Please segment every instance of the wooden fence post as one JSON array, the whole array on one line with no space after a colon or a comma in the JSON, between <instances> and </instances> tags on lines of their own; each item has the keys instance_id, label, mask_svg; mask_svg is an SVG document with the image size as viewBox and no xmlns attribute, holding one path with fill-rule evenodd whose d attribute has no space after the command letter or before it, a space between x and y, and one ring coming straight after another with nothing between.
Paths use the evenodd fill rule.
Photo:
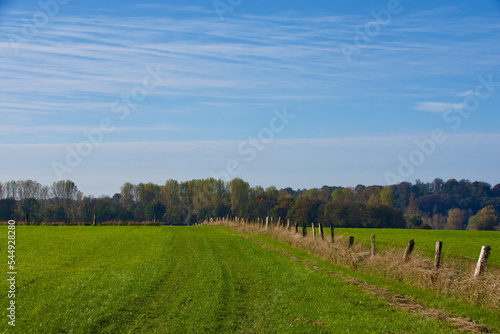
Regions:
<instances>
[{"instance_id":1,"label":"wooden fence post","mask_svg":"<svg viewBox=\"0 0 500 334\"><path fill-rule=\"evenodd\" d=\"M268 228L269 222L269 217L267 216L266 218L265 229L267 232Z\"/></svg>"},{"instance_id":2,"label":"wooden fence post","mask_svg":"<svg viewBox=\"0 0 500 334\"><path fill-rule=\"evenodd\" d=\"M315 228L314 223L311 223L312 227L312 236L314 240L315 237Z\"/></svg>"},{"instance_id":3,"label":"wooden fence post","mask_svg":"<svg viewBox=\"0 0 500 334\"><path fill-rule=\"evenodd\" d=\"M324 239L324 234L323 227L321 223L319 223L319 232L322 239L323 241Z\"/></svg>"},{"instance_id":4,"label":"wooden fence post","mask_svg":"<svg viewBox=\"0 0 500 334\"><path fill-rule=\"evenodd\" d=\"M434 270L438 270L440 266L441 255L443 242L441 241L436 241L435 258L434 266Z\"/></svg>"},{"instance_id":5,"label":"wooden fence post","mask_svg":"<svg viewBox=\"0 0 500 334\"><path fill-rule=\"evenodd\" d=\"M409 260L415 244L414 239L411 239L408 243L406 248L405 251L403 260L406 262Z\"/></svg>"},{"instance_id":6,"label":"wooden fence post","mask_svg":"<svg viewBox=\"0 0 500 334\"><path fill-rule=\"evenodd\" d=\"M371 237L371 258L373 258L374 257L376 252L375 245L375 234L372 234Z\"/></svg>"},{"instance_id":7,"label":"wooden fence post","mask_svg":"<svg viewBox=\"0 0 500 334\"><path fill-rule=\"evenodd\" d=\"M298 233L298 224L296 221L295 226L295 232Z\"/></svg>"},{"instance_id":8,"label":"wooden fence post","mask_svg":"<svg viewBox=\"0 0 500 334\"><path fill-rule=\"evenodd\" d=\"M333 224L330 224L330 228L332 244L334 243L334 229Z\"/></svg>"},{"instance_id":9,"label":"wooden fence post","mask_svg":"<svg viewBox=\"0 0 500 334\"><path fill-rule=\"evenodd\" d=\"M281 217L279 217L278 222L278 228L282 227L281 226Z\"/></svg>"},{"instance_id":10,"label":"wooden fence post","mask_svg":"<svg viewBox=\"0 0 500 334\"><path fill-rule=\"evenodd\" d=\"M474 275L474 279L480 276L483 272L486 266L486 265L489 255L491 248L490 246L482 246L482 247L479 259L476 268Z\"/></svg>"},{"instance_id":11,"label":"wooden fence post","mask_svg":"<svg viewBox=\"0 0 500 334\"><path fill-rule=\"evenodd\" d=\"M96 226L96 213L94 213L93 218L93 224L91 225Z\"/></svg>"},{"instance_id":12,"label":"wooden fence post","mask_svg":"<svg viewBox=\"0 0 500 334\"><path fill-rule=\"evenodd\" d=\"M306 237L307 235L307 228L306 223L303 223L303 237Z\"/></svg>"},{"instance_id":13,"label":"wooden fence post","mask_svg":"<svg viewBox=\"0 0 500 334\"><path fill-rule=\"evenodd\" d=\"M291 224L290 219L287 219L287 229L291 230L289 229L291 229Z\"/></svg>"},{"instance_id":14,"label":"wooden fence post","mask_svg":"<svg viewBox=\"0 0 500 334\"><path fill-rule=\"evenodd\" d=\"M353 246L354 242L354 236L349 236L349 248L351 248Z\"/></svg>"}]
</instances>

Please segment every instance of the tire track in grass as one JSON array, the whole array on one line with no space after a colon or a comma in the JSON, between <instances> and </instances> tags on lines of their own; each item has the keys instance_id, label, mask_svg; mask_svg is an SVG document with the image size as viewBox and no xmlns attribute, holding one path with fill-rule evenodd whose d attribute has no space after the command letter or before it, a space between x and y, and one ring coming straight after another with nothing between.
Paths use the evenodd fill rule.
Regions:
<instances>
[{"instance_id":1,"label":"tire track in grass","mask_svg":"<svg viewBox=\"0 0 500 334\"><path fill-rule=\"evenodd\" d=\"M216 258L221 271L221 283L217 313L218 321L215 331L217 333L225 332L229 330L233 331L239 328L242 328L242 323L248 316L249 311L246 303L242 302L246 299L247 292L244 286L239 279L237 269L233 267L224 261L225 254L222 254L215 249L212 250ZM230 314L232 320L229 324L224 320L228 318L228 314Z\"/></svg>"},{"instance_id":2,"label":"tire track in grass","mask_svg":"<svg viewBox=\"0 0 500 334\"><path fill-rule=\"evenodd\" d=\"M246 274L240 272L244 264L230 262L230 254L240 247L230 236L225 237L224 242L220 242L220 236L216 234L206 235L195 242L189 242L195 235L189 230L178 230L169 247L169 257L163 264L169 269L145 290L143 295L131 300L116 312L95 323L84 331L90 333L125 333L140 332L157 333L199 333L225 333L240 330L254 321L247 304L249 298L256 298L248 295L249 291L240 278Z\"/></svg>"},{"instance_id":3,"label":"tire track in grass","mask_svg":"<svg viewBox=\"0 0 500 334\"><path fill-rule=\"evenodd\" d=\"M493 332L487 326L473 322L472 319L456 317L449 313L439 309L424 307L411 298L395 294L383 288L363 282L355 278L350 278L325 270L316 264L304 259L302 259L287 252L285 250L276 248L257 239L248 236L236 234L232 235L250 240L255 243L260 244L263 248L267 248L280 253L292 260L304 263L311 268L320 271L354 285L378 297L386 299L389 305L401 309L417 314L423 318L449 322L462 331L481 333L489 333Z\"/></svg>"}]
</instances>

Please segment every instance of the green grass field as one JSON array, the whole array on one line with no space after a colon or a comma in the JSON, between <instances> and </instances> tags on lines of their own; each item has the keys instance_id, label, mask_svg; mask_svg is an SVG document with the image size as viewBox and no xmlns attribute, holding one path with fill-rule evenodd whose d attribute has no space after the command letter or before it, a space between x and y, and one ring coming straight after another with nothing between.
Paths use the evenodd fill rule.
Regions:
<instances>
[{"instance_id":1,"label":"green grass field","mask_svg":"<svg viewBox=\"0 0 500 334\"><path fill-rule=\"evenodd\" d=\"M472 263L477 262L482 246L491 246L492 250L488 262L488 266L500 268L500 232L494 231L467 231L445 230L419 230L397 229L362 229L334 228L336 237L342 237L346 239L350 236L355 236L355 242L363 243L367 248L370 247L372 234L376 234L376 245L379 250L390 249L397 249L403 252L409 240L414 238L415 242L415 252L420 254L430 259L434 259L436 241L443 241L442 257L443 261L452 261L456 259L465 260ZM325 234L329 235L330 230L325 228Z\"/></svg>"},{"instance_id":2,"label":"green grass field","mask_svg":"<svg viewBox=\"0 0 500 334\"><path fill-rule=\"evenodd\" d=\"M387 301L345 281L285 256L281 253L239 236L223 227L204 226L190 227L77 227L17 226L17 314L15 331L7 323L6 312L8 287L5 279L0 285L3 314L0 329L2 333L305 333L453 333L458 331L447 322L425 319L416 314L388 305ZM492 328L500 328L499 321L495 322L495 315L479 312L472 317L485 322ZM305 253L267 238L259 238L303 258L315 259ZM7 228L2 225L0 243L6 261ZM318 260L325 269L336 273L347 274L346 270ZM428 299L436 298L429 294Z\"/></svg>"}]
</instances>

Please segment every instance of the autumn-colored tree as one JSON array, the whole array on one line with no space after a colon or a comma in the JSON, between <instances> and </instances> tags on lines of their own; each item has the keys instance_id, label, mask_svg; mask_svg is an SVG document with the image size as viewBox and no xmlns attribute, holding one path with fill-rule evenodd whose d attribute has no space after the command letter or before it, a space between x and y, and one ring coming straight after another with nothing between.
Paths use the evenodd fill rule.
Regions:
<instances>
[{"instance_id":1,"label":"autumn-colored tree","mask_svg":"<svg viewBox=\"0 0 500 334\"><path fill-rule=\"evenodd\" d=\"M409 203L406 209L405 216L407 219L412 216L419 216L419 208L417 202L416 202L414 194L411 194L410 198Z\"/></svg>"},{"instance_id":2,"label":"autumn-colored tree","mask_svg":"<svg viewBox=\"0 0 500 334\"><path fill-rule=\"evenodd\" d=\"M131 182L126 182L121 188L121 193L120 202L124 207L129 208L132 206L135 201L136 197L136 193L137 187L130 183Z\"/></svg>"},{"instance_id":3,"label":"autumn-colored tree","mask_svg":"<svg viewBox=\"0 0 500 334\"><path fill-rule=\"evenodd\" d=\"M17 184L17 198L22 201L29 198L40 199L43 186L39 183L35 181L31 180L27 180L25 181L18 181Z\"/></svg>"},{"instance_id":4,"label":"autumn-colored tree","mask_svg":"<svg viewBox=\"0 0 500 334\"><path fill-rule=\"evenodd\" d=\"M332 188L327 186L323 186L319 191L318 197L317 198L323 202L328 202L332 192Z\"/></svg>"},{"instance_id":5,"label":"autumn-colored tree","mask_svg":"<svg viewBox=\"0 0 500 334\"><path fill-rule=\"evenodd\" d=\"M9 181L4 184L5 192L5 198L9 198L16 199L17 195L17 192L18 184L16 181L12 180L13 181Z\"/></svg>"},{"instance_id":6,"label":"autumn-colored tree","mask_svg":"<svg viewBox=\"0 0 500 334\"><path fill-rule=\"evenodd\" d=\"M500 221L498 213L493 206L487 206L481 210L475 215L469 218L467 229L470 230L494 230L499 225Z\"/></svg>"},{"instance_id":7,"label":"autumn-colored tree","mask_svg":"<svg viewBox=\"0 0 500 334\"><path fill-rule=\"evenodd\" d=\"M74 203L78 200L80 193L75 183L69 180L61 180L63 181L54 182L51 187L51 191L54 197L54 200L56 205L64 207L67 221L71 221L73 214Z\"/></svg>"},{"instance_id":8,"label":"autumn-colored tree","mask_svg":"<svg viewBox=\"0 0 500 334\"><path fill-rule=\"evenodd\" d=\"M160 186L152 183L149 183L145 184L141 183L136 186L136 192L137 200L142 203L146 204L150 202L158 200L160 196Z\"/></svg>"},{"instance_id":9,"label":"autumn-colored tree","mask_svg":"<svg viewBox=\"0 0 500 334\"><path fill-rule=\"evenodd\" d=\"M466 211L458 208L453 208L455 209L450 209L448 212L448 216L447 223L445 227L445 229L456 230L462 230L464 229L467 217L466 216Z\"/></svg>"},{"instance_id":10,"label":"autumn-colored tree","mask_svg":"<svg viewBox=\"0 0 500 334\"><path fill-rule=\"evenodd\" d=\"M300 224L304 224L317 223L318 214L318 210L321 204L321 202L317 200L311 200L306 197L300 197L292 206L290 211L290 215L293 220Z\"/></svg>"}]
</instances>

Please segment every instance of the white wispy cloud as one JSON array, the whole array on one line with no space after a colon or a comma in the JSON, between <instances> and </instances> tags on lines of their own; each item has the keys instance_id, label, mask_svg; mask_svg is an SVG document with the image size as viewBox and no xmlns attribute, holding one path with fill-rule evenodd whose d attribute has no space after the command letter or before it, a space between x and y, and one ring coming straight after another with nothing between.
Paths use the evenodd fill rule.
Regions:
<instances>
[{"instance_id":1,"label":"white wispy cloud","mask_svg":"<svg viewBox=\"0 0 500 334\"><path fill-rule=\"evenodd\" d=\"M352 43L356 28L373 19L366 15L304 17L299 13L285 13L264 16L248 15L232 15L220 23L215 14L206 16L202 8L182 7L184 11L201 14L183 19L176 18L170 5L144 4L141 9L166 10L164 17L116 17L113 13L79 16L66 16L61 13L35 35L21 43L18 56L8 57L9 42L0 42L0 116L4 126L16 126L22 114L29 126L42 123L52 126L77 124L82 117L91 124L90 114L96 121L110 114L110 104L141 84L149 66L162 65L164 80L138 108L143 116L152 118L153 113L181 110L192 117L217 114L221 108L233 108L236 115L254 111L256 106L267 106L274 103L289 103L303 110L315 109L347 111L346 106L365 98L385 97L392 102L399 98L410 98L409 106L417 104L416 109L431 112L440 112L460 105L455 103L417 102L435 99L438 88L419 82L408 82L409 89L395 91L385 87L397 86L399 81L417 77L422 80L449 75L475 75L484 69L500 65L500 46L492 32L500 29L493 19L472 17L460 22L454 22L452 9L409 15L402 13L364 48L352 64L347 65L339 47L340 42ZM19 34L26 12L10 13L0 26L2 35ZM449 91L467 91L470 87L448 87ZM134 126L132 118L120 126ZM464 34L475 37L465 40L461 38ZM443 21L449 28L443 32ZM372 106L365 101L364 108Z\"/></svg>"},{"instance_id":2,"label":"white wispy cloud","mask_svg":"<svg viewBox=\"0 0 500 334\"><path fill-rule=\"evenodd\" d=\"M434 113L442 113L451 110L463 109L465 104L461 103L452 103L430 102L419 102L415 108L417 110L419 110Z\"/></svg>"},{"instance_id":3,"label":"white wispy cloud","mask_svg":"<svg viewBox=\"0 0 500 334\"><path fill-rule=\"evenodd\" d=\"M93 131L100 128L93 126L77 126L59 125L37 126L6 126L0 125L0 131L3 135L8 134L49 134L53 135L58 133L63 134L73 134ZM111 132L125 133L140 132L171 131L186 131L186 128L173 126L153 126L131 127L127 127L113 126L113 130Z\"/></svg>"},{"instance_id":4,"label":"white wispy cloud","mask_svg":"<svg viewBox=\"0 0 500 334\"><path fill-rule=\"evenodd\" d=\"M460 97L465 97L474 95L474 94L473 90L467 90L469 91L458 93L457 96Z\"/></svg>"}]
</instances>

